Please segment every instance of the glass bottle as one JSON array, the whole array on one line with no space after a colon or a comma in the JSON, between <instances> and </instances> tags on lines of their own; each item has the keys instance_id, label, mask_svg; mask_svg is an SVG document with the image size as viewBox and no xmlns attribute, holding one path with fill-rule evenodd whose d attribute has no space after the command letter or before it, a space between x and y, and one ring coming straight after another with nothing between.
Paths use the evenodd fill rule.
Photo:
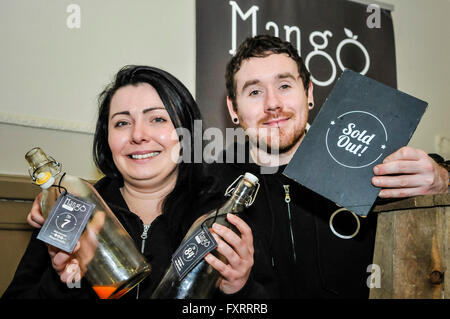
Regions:
<instances>
[{"instance_id":1,"label":"glass bottle","mask_svg":"<svg viewBox=\"0 0 450 319\"><path fill-rule=\"evenodd\" d=\"M210 298L217 286L220 275L217 271L202 258L195 267L191 270L180 280L172 262L164 277L152 295L152 299L203 299ZM209 230L215 222L231 229L235 232L239 233L235 226L228 222L226 218L228 213L239 215L244 211L244 209L252 204L256 196L259 187L258 178L247 172L243 177L241 176L230 185L225 193L225 196L232 196L221 207L206 214L197 219L188 231L183 241L184 241L206 224ZM214 249L212 254L223 261L227 260ZM233 187L239 179L238 185L234 188Z\"/></svg>"},{"instance_id":2,"label":"glass bottle","mask_svg":"<svg viewBox=\"0 0 450 319\"><path fill-rule=\"evenodd\" d=\"M92 185L84 180L61 172L62 165L52 158L47 156L40 148L36 147L27 152L25 157L30 166L29 173L34 182L42 188L42 195L40 204L42 214L49 224L48 216L59 196L65 192L95 206L84 230L79 239L80 247L74 254L81 272L88 280L97 294L102 299L118 299L149 275L151 267L136 247L132 239ZM68 227L73 222L80 222L75 218L62 213L58 223L59 214L54 220L63 235L64 227ZM41 231L47 226L45 222Z\"/></svg>"}]
</instances>

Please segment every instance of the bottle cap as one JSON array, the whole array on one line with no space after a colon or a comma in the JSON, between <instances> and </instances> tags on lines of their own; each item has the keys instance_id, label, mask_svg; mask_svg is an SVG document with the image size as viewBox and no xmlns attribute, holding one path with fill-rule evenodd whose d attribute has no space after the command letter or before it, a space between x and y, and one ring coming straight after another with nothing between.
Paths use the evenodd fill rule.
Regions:
<instances>
[{"instance_id":1,"label":"bottle cap","mask_svg":"<svg viewBox=\"0 0 450 319\"><path fill-rule=\"evenodd\" d=\"M245 180L246 179L253 184L256 184L259 180L256 176L248 172L246 172L244 176Z\"/></svg>"},{"instance_id":2,"label":"bottle cap","mask_svg":"<svg viewBox=\"0 0 450 319\"><path fill-rule=\"evenodd\" d=\"M53 185L54 179L50 173L48 172L43 172L39 173L36 180L36 184L40 186L41 188L46 189L52 185Z\"/></svg>"}]
</instances>

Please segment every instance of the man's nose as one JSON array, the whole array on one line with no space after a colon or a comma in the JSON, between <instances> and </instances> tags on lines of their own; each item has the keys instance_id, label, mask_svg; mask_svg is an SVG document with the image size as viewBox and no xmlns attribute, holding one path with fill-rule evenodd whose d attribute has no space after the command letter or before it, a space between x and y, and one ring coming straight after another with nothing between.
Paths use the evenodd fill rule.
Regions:
<instances>
[{"instance_id":1,"label":"man's nose","mask_svg":"<svg viewBox=\"0 0 450 319\"><path fill-rule=\"evenodd\" d=\"M280 111L279 110L283 107L282 106L281 100L275 89L272 88L267 90L265 104L265 112L270 112L268 113Z\"/></svg>"}]
</instances>

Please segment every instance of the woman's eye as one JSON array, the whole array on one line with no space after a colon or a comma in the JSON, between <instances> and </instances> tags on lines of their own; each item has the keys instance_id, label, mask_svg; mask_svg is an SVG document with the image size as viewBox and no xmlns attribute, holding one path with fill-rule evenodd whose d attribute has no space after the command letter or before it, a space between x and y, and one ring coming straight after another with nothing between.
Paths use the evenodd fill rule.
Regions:
<instances>
[{"instance_id":1,"label":"woman's eye","mask_svg":"<svg viewBox=\"0 0 450 319\"><path fill-rule=\"evenodd\" d=\"M119 121L113 126L116 127L120 127L124 126L128 124L128 122L124 121Z\"/></svg>"},{"instance_id":2,"label":"woman's eye","mask_svg":"<svg viewBox=\"0 0 450 319\"><path fill-rule=\"evenodd\" d=\"M161 123L167 121L163 118L161 117L157 117L153 119L152 122Z\"/></svg>"}]
</instances>

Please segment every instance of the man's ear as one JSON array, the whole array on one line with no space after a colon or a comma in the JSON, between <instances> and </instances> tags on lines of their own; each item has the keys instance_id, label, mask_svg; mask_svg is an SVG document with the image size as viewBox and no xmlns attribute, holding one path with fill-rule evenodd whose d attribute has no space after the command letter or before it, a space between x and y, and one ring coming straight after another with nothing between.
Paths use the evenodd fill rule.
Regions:
<instances>
[{"instance_id":1,"label":"man's ear","mask_svg":"<svg viewBox=\"0 0 450 319\"><path fill-rule=\"evenodd\" d=\"M308 103L312 103L314 106L314 100L313 89L313 85L312 81L309 81L307 92L307 95Z\"/></svg>"},{"instance_id":2,"label":"man's ear","mask_svg":"<svg viewBox=\"0 0 450 319\"><path fill-rule=\"evenodd\" d=\"M227 101L227 105L230 117L231 117L231 121L233 121L233 119L238 118L237 113L234 107L234 105L232 100L228 95L226 99Z\"/></svg>"}]
</instances>

